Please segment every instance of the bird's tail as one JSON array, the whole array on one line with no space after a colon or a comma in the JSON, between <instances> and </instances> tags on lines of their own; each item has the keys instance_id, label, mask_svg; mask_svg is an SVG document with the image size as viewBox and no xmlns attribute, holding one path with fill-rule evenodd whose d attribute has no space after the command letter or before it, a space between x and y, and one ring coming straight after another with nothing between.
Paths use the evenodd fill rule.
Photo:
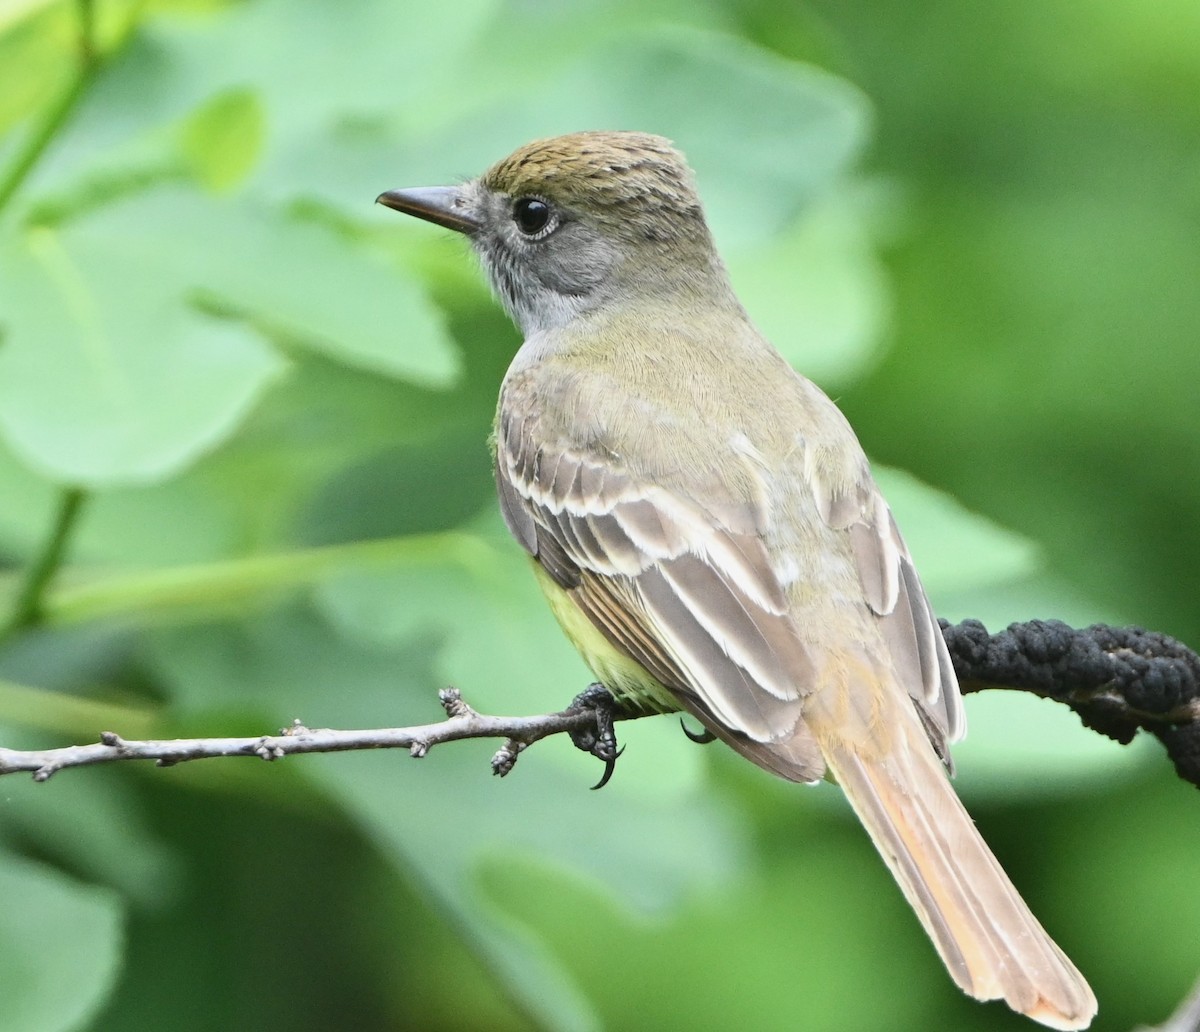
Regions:
<instances>
[{"instance_id":1,"label":"bird's tail","mask_svg":"<svg viewBox=\"0 0 1200 1032\"><path fill-rule=\"evenodd\" d=\"M1054 1029L1086 1029L1097 1011L1096 999L1083 977L1036 920L996 860L954 792L912 710L892 724L891 748L879 756L830 736L818 735L829 766L932 940L954 980L967 993L980 1000L1003 999L1012 1009Z\"/></svg>"}]
</instances>

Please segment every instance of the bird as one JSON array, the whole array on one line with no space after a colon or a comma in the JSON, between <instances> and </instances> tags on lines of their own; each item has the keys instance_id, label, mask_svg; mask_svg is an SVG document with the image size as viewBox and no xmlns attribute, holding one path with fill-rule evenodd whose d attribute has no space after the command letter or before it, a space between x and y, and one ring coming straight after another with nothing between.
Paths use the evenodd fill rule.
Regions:
<instances>
[{"instance_id":1,"label":"bird","mask_svg":"<svg viewBox=\"0 0 1200 1032\"><path fill-rule=\"evenodd\" d=\"M385 191L379 203L467 236L495 292L524 337L501 386L492 439L499 504L507 527L524 551L559 623L616 704L654 712L686 712L748 760L790 782L834 781L841 787L959 988L979 1000L1001 999L1016 1011L1053 1029L1085 1029L1098 1010L1084 977L1039 924L982 838L948 780L949 745L964 734L965 722L956 673L913 561L852 427L834 403L767 342L737 298L708 226L694 174L676 145L661 136L631 131L586 131L532 141L466 183Z\"/></svg>"}]
</instances>

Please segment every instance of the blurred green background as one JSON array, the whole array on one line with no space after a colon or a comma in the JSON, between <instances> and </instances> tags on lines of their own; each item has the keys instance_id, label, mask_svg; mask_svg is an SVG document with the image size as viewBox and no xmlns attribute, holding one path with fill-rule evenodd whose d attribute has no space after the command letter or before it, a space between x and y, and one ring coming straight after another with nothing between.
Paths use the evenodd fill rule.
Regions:
<instances>
[{"instance_id":1,"label":"blurred green background","mask_svg":"<svg viewBox=\"0 0 1200 1032\"><path fill-rule=\"evenodd\" d=\"M587 682L496 518L485 441L499 380L519 340L487 293L463 240L372 206L380 190L468 177L532 137L585 128L639 128L672 136L694 161L715 231L747 306L788 356L839 400L874 459L940 613L953 619L1135 622L1200 642L1200 108L1200 8L1191 0L837 2L768 0L525 2L0 0L0 613L9 611L66 498L83 497L63 567L35 616L0 642L0 744L17 749L89 740L108 727L132 737L263 733L299 717L310 726L392 726L437 720L436 688L452 682L481 710L530 714L560 707ZM959 996L835 789L781 785L718 748L697 748L666 718L623 727L628 749L609 788L589 794L599 766L560 741L539 744L503 783L488 775L492 743L456 743L419 762L386 753L67 772L42 786L17 776L0 783L0 1030L626 1029L1019 1030L1030 1023ZM1200 801L1151 743L1122 750L1047 703L993 694L968 700L973 735L959 751L959 788L1015 882L1096 988L1105 1031L1163 1020L1200 970Z\"/></svg>"}]
</instances>

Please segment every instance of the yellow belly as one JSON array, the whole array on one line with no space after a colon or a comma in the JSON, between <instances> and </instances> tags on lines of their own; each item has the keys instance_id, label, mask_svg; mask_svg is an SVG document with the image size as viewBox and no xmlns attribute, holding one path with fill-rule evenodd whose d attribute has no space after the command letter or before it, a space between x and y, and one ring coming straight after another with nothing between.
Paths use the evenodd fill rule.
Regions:
<instances>
[{"instance_id":1,"label":"yellow belly","mask_svg":"<svg viewBox=\"0 0 1200 1032\"><path fill-rule=\"evenodd\" d=\"M557 584L537 561L533 560L535 574L555 616L568 639L574 645L597 678L618 700L652 712L674 712L680 708L670 691L637 662L616 648L579 608L568 593Z\"/></svg>"}]
</instances>

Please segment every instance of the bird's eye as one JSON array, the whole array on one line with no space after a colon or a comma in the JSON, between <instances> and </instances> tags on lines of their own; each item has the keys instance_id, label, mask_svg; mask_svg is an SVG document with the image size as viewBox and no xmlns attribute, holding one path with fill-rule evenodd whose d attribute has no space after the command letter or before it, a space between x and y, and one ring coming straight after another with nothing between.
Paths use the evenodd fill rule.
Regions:
<instances>
[{"instance_id":1,"label":"bird's eye","mask_svg":"<svg viewBox=\"0 0 1200 1032\"><path fill-rule=\"evenodd\" d=\"M514 202L512 212L513 219L521 233L530 238L537 239L545 235L553 229L552 218L552 211L548 203L536 197L521 197Z\"/></svg>"}]
</instances>

